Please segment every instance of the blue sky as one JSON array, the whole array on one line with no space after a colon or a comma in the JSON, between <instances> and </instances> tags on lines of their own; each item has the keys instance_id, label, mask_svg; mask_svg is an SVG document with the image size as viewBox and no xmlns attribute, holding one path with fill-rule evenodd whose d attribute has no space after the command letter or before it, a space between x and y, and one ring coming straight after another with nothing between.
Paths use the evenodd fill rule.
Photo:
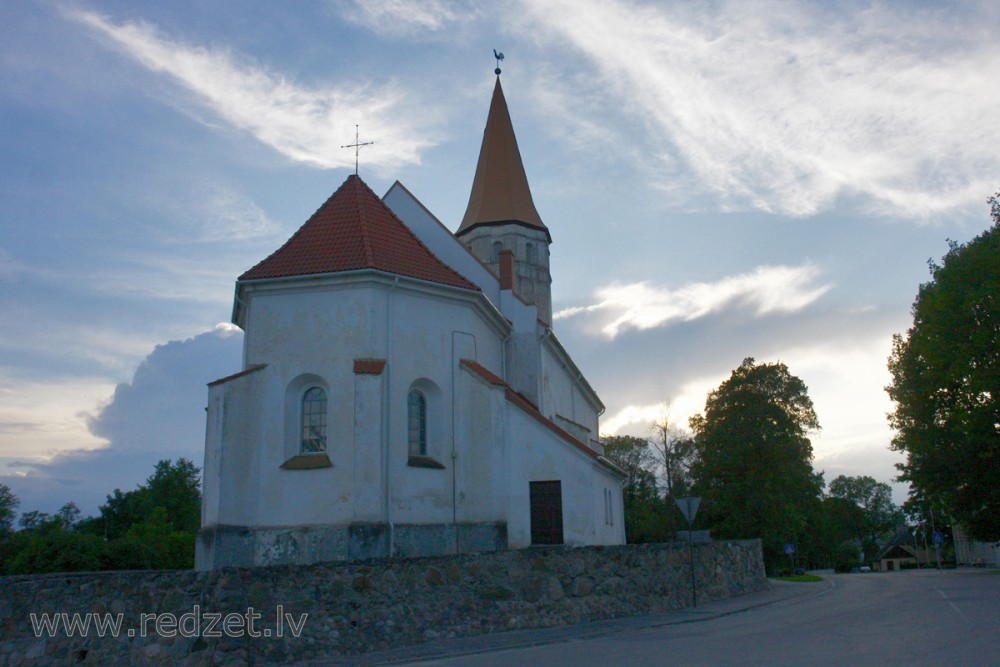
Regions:
<instances>
[{"instance_id":1,"label":"blue sky","mask_svg":"<svg viewBox=\"0 0 1000 667\"><path fill-rule=\"evenodd\" d=\"M785 362L809 387L823 430L813 436L816 469L891 481L898 455L888 450L886 364L892 333L905 331L917 286L928 278L926 261L946 253L946 239L967 241L989 225L987 198L1000 187L996 113L1000 109L998 15L989 2L893 3L750 2L664 3L514 0L498 3L395 0L384 2L21 2L0 4L0 465L0 478L22 498L22 510L53 511L71 499L90 514L113 488L133 489L162 457L201 460L206 382L239 369L241 333L229 324L235 278L284 242L353 170L354 124L373 145L361 152L361 176L380 194L398 179L449 227L457 228L467 202L493 82L493 47L505 53L502 80L537 208L551 231L555 330L606 403L604 431L647 435L649 422L666 414L681 426L744 357Z\"/></svg>"}]
</instances>

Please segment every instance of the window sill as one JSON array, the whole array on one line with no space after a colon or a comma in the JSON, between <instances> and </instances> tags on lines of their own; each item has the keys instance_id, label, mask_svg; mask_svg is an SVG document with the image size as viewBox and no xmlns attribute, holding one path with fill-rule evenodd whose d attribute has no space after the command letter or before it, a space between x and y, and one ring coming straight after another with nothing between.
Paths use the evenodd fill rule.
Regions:
<instances>
[{"instance_id":1,"label":"window sill","mask_svg":"<svg viewBox=\"0 0 1000 667\"><path fill-rule=\"evenodd\" d=\"M325 451L317 453L301 454L294 456L283 463L280 468L287 470L303 470L327 468L333 465Z\"/></svg>"},{"instance_id":2,"label":"window sill","mask_svg":"<svg viewBox=\"0 0 1000 667\"><path fill-rule=\"evenodd\" d=\"M408 460L408 466L435 469L444 469L447 467L430 456L416 455L409 455Z\"/></svg>"}]
</instances>

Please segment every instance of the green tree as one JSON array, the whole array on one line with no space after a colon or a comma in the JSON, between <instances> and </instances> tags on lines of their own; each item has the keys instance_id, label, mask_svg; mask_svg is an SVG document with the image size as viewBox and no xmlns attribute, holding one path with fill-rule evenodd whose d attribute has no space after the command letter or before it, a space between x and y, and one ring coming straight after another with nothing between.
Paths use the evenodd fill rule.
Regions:
<instances>
[{"instance_id":1,"label":"green tree","mask_svg":"<svg viewBox=\"0 0 1000 667\"><path fill-rule=\"evenodd\" d=\"M806 385L781 363L758 364L748 357L720 387L708 394L704 415L696 415L690 420L695 436L696 457L692 466L695 493L703 498L705 518L717 536L725 538L762 538L766 563L772 568L784 563L783 543L799 542L805 531L810 515L817 511L823 485L822 474L815 473L811 465L812 447L807 433L820 427Z\"/></svg>"},{"instance_id":2,"label":"green tree","mask_svg":"<svg viewBox=\"0 0 1000 667\"><path fill-rule=\"evenodd\" d=\"M43 524L42 530L19 531L12 540L9 560L5 560L4 569L7 574L22 574L52 572L93 571L101 569L101 555L106 545L99 537L63 530L57 519Z\"/></svg>"},{"instance_id":3,"label":"green tree","mask_svg":"<svg viewBox=\"0 0 1000 667\"><path fill-rule=\"evenodd\" d=\"M891 488L887 483L879 482L869 476L859 476L855 477L840 475L830 482L828 495L849 501L861 509L862 513L854 515L855 527L854 536L864 544L865 553L874 559L880 538L892 537L896 528L903 523L902 513L891 500Z\"/></svg>"},{"instance_id":4,"label":"green tree","mask_svg":"<svg viewBox=\"0 0 1000 667\"><path fill-rule=\"evenodd\" d=\"M101 517L80 519L80 511L74 502L67 503L54 515L37 511L23 512L18 523L20 530L1 534L0 572L12 574L108 569L180 569L193 567L196 534L200 526L200 510L199 469L186 459L178 459L175 464L165 460L158 462L151 476L134 490L126 492L116 489L101 508ZM17 502L8 498L7 505L14 508ZM5 498L0 487L0 503Z\"/></svg>"},{"instance_id":5,"label":"green tree","mask_svg":"<svg viewBox=\"0 0 1000 667\"><path fill-rule=\"evenodd\" d=\"M60 527L58 520L50 514L34 510L21 513L18 522L19 532L44 532L47 530L56 529Z\"/></svg>"},{"instance_id":6,"label":"green tree","mask_svg":"<svg viewBox=\"0 0 1000 667\"><path fill-rule=\"evenodd\" d=\"M626 537L627 543L636 543L662 541L668 537L669 527L669 515L662 499L658 496L654 472L656 461L647 440L632 436L602 436L606 456L613 461L627 473L623 485L623 505Z\"/></svg>"},{"instance_id":7,"label":"green tree","mask_svg":"<svg viewBox=\"0 0 1000 667\"><path fill-rule=\"evenodd\" d=\"M112 539L124 538L133 526L148 520L157 508L162 508L166 513L172 529L196 534L200 526L201 499L199 469L190 461L180 457L175 464L165 459L158 462L153 473L144 484L131 491L123 492L119 489L107 497L107 502L100 508L105 538ZM89 530L99 527L94 525Z\"/></svg>"},{"instance_id":8,"label":"green tree","mask_svg":"<svg viewBox=\"0 0 1000 667\"><path fill-rule=\"evenodd\" d=\"M1000 193L991 198L992 227L964 245L949 240L949 250L940 264L930 262L931 281L921 285L912 308L913 324L904 336L895 335L888 365L893 381L886 389L896 406L888 419L896 432L890 447L907 455L899 479L910 482L912 491L919 497L942 504L973 537L989 541L1000 539L1000 198Z\"/></svg>"},{"instance_id":9,"label":"green tree","mask_svg":"<svg viewBox=\"0 0 1000 667\"><path fill-rule=\"evenodd\" d=\"M16 515L16 510L20 503L18 498L6 484L0 483L0 535L11 531L14 524L14 519Z\"/></svg>"},{"instance_id":10,"label":"green tree","mask_svg":"<svg viewBox=\"0 0 1000 667\"><path fill-rule=\"evenodd\" d=\"M864 546L858 535L865 523L864 510L857 504L844 498L830 495L821 501L821 517L814 539L820 552L820 564L824 567L831 567L840 572L846 572L861 564L859 556Z\"/></svg>"}]
</instances>

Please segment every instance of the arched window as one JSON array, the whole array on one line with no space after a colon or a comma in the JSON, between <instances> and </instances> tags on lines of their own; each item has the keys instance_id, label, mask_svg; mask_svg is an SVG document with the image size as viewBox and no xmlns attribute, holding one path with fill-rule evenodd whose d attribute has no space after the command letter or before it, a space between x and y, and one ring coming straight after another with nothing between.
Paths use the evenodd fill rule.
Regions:
<instances>
[{"instance_id":1,"label":"arched window","mask_svg":"<svg viewBox=\"0 0 1000 667\"><path fill-rule=\"evenodd\" d=\"M503 250L503 244L499 241L495 241L492 246L492 261L494 264L499 263L500 252Z\"/></svg>"},{"instance_id":2,"label":"arched window","mask_svg":"<svg viewBox=\"0 0 1000 667\"><path fill-rule=\"evenodd\" d=\"M301 405L301 432L300 449L301 453L317 453L326 451L327 433L327 398L326 393L322 388L313 386L303 394Z\"/></svg>"},{"instance_id":3,"label":"arched window","mask_svg":"<svg viewBox=\"0 0 1000 667\"><path fill-rule=\"evenodd\" d=\"M427 456L427 400L423 393L418 390L414 389L409 392L407 401L408 429L408 439L409 455L414 456Z\"/></svg>"},{"instance_id":4,"label":"arched window","mask_svg":"<svg viewBox=\"0 0 1000 667\"><path fill-rule=\"evenodd\" d=\"M534 243L526 243L526 260L528 264L533 265L537 264L538 259L537 254L537 249Z\"/></svg>"}]
</instances>

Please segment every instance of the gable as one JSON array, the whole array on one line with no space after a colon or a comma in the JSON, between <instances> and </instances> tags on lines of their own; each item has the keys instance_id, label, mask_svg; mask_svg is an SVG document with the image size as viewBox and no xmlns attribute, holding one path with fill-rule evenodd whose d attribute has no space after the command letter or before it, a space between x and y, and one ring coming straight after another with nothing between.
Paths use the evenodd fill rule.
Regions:
<instances>
[{"instance_id":1,"label":"gable","mask_svg":"<svg viewBox=\"0 0 1000 667\"><path fill-rule=\"evenodd\" d=\"M239 277L239 281L325 274L367 269L372 269L479 292L480 288L435 256L426 246L371 190L357 175L351 175L341 186L283 246Z\"/></svg>"}]
</instances>

